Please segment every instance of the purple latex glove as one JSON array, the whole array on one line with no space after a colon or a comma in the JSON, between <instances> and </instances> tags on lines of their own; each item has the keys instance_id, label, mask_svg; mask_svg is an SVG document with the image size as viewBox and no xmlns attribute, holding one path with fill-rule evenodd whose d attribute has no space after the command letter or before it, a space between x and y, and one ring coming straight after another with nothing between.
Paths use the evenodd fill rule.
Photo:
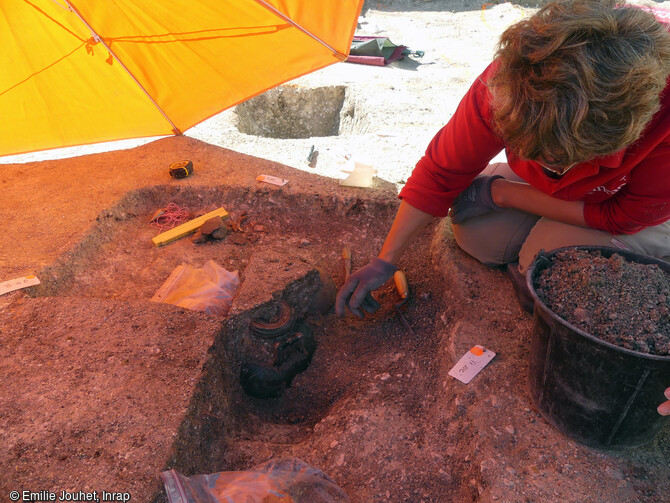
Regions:
<instances>
[{"instance_id":1,"label":"purple latex glove","mask_svg":"<svg viewBox=\"0 0 670 503\"><path fill-rule=\"evenodd\" d=\"M496 211L502 209L494 203L491 194L491 186L494 180L504 177L497 175L492 176L488 175L480 175L474 179L468 187L456 197L450 211L450 215L454 224L459 224L468 219L486 214L492 211Z\"/></svg>"},{"instance_id":2,"label":"purple latex glove","mask_svg":"<svg viewBox=\"0 0 670 503\"><path fill-rule=\"evenodd\" d=\"M345 308L348 306L352 313L361 318L365 315L361 309L373 314L381 305L372 297L371 292L380 287L390 279L398 268L396 266L379 258L374 258L371 262L351 275L340 289L336 299L336 313L340 316L345 315Z\"/></svg>"}]
</instances>

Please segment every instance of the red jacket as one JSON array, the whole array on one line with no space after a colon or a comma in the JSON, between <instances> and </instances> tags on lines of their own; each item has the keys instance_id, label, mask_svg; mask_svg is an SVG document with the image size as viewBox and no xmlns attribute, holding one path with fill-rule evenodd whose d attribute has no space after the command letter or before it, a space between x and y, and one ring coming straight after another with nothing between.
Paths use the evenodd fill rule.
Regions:
<instances>
[{"instance_id":1,"label":"red jacket","mask_svg":"<svg viewBox=\"0 0 670 503\"><path fill-rule=\"evenodd\" d=\"M667 86L661 96L661 107L636 143L621 151L578 165L559 179L549 178L537 162L521 160L506 148L507 159L511 169L533 187L553 197L570 201L584 201L584 218L590 227L616 234L632 234L670 219L670 93ZM438 217L446 216L452 202L505 146L503 142L493 131L490 96L486 83L494 68L493 62L474 83L461 101L453 117L437 134L430 143L424 156L420 159L399 196L414 207Z\"/></svg>"}]
</instances>

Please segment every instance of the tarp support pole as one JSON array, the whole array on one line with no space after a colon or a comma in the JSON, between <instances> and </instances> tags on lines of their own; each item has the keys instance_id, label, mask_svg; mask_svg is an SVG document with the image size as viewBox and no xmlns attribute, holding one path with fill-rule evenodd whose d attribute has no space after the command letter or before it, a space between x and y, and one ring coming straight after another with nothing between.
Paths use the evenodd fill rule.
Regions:
<instances>
[{"instance_id":1,"label":"tarp support pole","mask_svg":"<svg viewBox=\"0 0 670 503\"><path fill-rule=\"evenodd\" d=\"M347 55L341 53L321 39L298 24L283 13L267 3L265 0L253 0L257 3L273 13L291 25L321 44L332 52L340 61L344 61L347 57Z\"/></svg>"},{"instance_id":2,"label":"tarp support pole","mask_svg":"<svg viewBox=\"0 0 670 503\"><path fill-rule=\"evenodd\" d=\"M122 67L138 86L170 125L174 134L177 135L181 135L182 133L179 129L166 114L149 93L111 49L82 16L71 4L69 0L65 0L70 9L90 31L96 41L102 44L117 62Z\"/></svg>"}]
</instances>

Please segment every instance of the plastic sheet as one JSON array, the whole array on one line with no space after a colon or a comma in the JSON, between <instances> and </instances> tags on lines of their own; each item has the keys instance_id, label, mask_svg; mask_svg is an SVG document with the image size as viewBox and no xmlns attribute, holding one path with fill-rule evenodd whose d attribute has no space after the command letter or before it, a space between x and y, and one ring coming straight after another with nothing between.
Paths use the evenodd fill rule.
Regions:
<instances>
[{"instance_id":1,"label":"plastic sheet","mask_svg":"<svg viewBox=\"0 0 670 503\"><path fill-rule=\"evenodd\" d=\"M227 315L240 284L238 271L229 272L212 260L208 260L202 268L195 268L186 264L182 264L175 269L166 281L151 299L152 301L172 304L192 310L205 312L209 314L222 317Z\"/></svg>"},{"instance_id":2,"label":"plastic sheet","mask_svg":"<svg viewBox=\"0 0 670 503\"><path fill-rule=\"evenodd\" d=\"M296 458L289 458L282 460L269 462L246 471L229 471L206 475L200 475L185 477L174 470L166 471L161 474L163 479L169 503L346 503L350 501L346 494L330 477L321 471Z\"/></svg>"},{"instance_id":3,"label":"plastic sheet","mask_svg":"<svg viewBox=\"0 0 670 503\"><path fill-rule=\"evenodd\" d=\"M403 51L408 47L394 44L386 37L364 36L355 36L351 44L350 53L346 61L348 62L378 66L384 66L403 57Z\"/></svg>"}]
</instances>

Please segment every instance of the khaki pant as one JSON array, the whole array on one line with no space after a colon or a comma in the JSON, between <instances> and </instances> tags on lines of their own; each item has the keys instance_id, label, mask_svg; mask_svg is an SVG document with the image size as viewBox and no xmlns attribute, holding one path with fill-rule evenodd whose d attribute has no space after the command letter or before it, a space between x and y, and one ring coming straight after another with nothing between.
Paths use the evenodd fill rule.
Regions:
<instances>
[{"instance_id":1,"label":"khaki pant","mask_svg":"<svg viewBox=\"0 0 670 503\"><path fill-rule=\"evenodd\" d=\"M540 250L547 251L565 246L578 245L591 245L617 247L670 261L670 221L648 228L631 235L613 235L603 231L566 224L513 209L505 209L467 220L460 225L453 225L455 239L462 249L486 265L496 266L519 261L519 270L524 274ZM509 167L506 163L496 163L488 166L482 173L500 175L509 180L522 181Z\"/></svg>"}]
</instances>

